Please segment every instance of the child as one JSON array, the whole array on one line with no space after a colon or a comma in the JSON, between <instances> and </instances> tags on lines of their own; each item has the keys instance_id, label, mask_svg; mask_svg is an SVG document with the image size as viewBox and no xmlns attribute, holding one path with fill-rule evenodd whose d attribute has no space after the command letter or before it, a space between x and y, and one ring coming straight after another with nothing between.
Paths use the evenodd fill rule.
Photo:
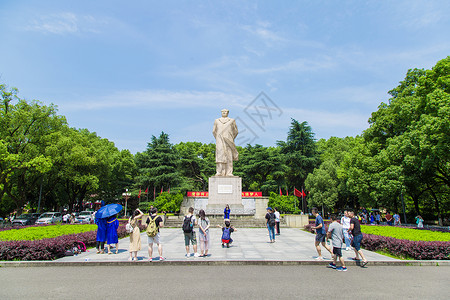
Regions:
<instances>
[{"instance_id":1,"label":"child","mask_svg":"<svg viewBox=\"0 0 450 300\"><path fill-rule=\"evenodd\" d=\"M237 230L232 226L231 225L229 220L225 221L225 227L218 225L217 226L222 228L222 249L225 245L225 243L228 249L229 247L229 246L233 241L231 238L231 233Z\"/></svg>"},{"instance_id":2,"label":"child","mask_svg":"<svg viewBox=\"0 0 450 300\"><path fill-rule=\"evenodd\" d=\"M347 271L344 260L342 256L342 252L341 250L343 243L343 229L342 225L337 222L336 215L332 214L330 218L331 218L332 222L329 226L327 233L327 237L332 239L333 251L333 263L330 263L328 267L335 269L339 271ZM342 267L336 267L336 262L338 257Z\"/></svg>"}]
</instances>

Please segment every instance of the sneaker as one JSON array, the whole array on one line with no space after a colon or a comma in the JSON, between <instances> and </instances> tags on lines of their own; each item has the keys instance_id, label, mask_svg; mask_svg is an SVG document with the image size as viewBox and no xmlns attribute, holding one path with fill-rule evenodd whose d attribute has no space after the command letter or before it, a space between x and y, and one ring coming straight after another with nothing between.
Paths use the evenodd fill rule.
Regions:
<instances>
[{"instance_id":1,"label":"sneaker","mask_svg":"<svg viewBox=\"0 0 450 300\"><path fill-rule=\"evenodd\" d=\"M337 267L336 270L338 271L342 271L346 272L347 270L347 268L345 267Z\"/></svg>"},{"instance_id":2,"label":"sneaker","mask_svg":"<svg viewBox=\"0 0 450 300\"><path fill-rule=\"evenodd\" d=\"M194 253L194 257L199 257L199 254L198 253Z\"/></svg>"},{"instance_id":3,"label":"sneaker","mask_svg":"<svg viewBox=\"0 0 450 300\"><path fill-rule=\"evenodd\" d=\"M321 256L319 256L315 258L316 260L321 261L323 260L323 257Z\"/></svg>"},{"instance_id":4,"label":"sneaker","mask_svg":"<svg viewBox=\"0 0 450 300\"><path fill-rule=\"evenodd\" d=\"M190 257L190 253L186 253L188 254L185 254L185 257L188 259Z\"/></svg>"},{"instance_id":5,"label":"sneaker","mask_svg":"<svg viewBox=\"0 0 450 300\"><path fill-rule=\"evenodd\" d=\"M345 250L348 251L351 249L348 247L346 247Z\"/></svg>"},{"instance_id":6,"label":"sneaker","mask_svg":"<svg viewBox=\"0 0 450 300\"><path fill-rule=\"evenodd\" d=\"M167 258L161 256L159 257L159 261L163 261Z\"/></svg>"},{"instance_id":7,"label":"sneaker","mask_svg":"<svg viewBox=\"0 0 450 300\"><path fill-rule=\"evenodd\" d=\"M336 265L333 263L329 263L329 265L327 267L329 268L336 269Z\"/></svg>"}]
</instances>

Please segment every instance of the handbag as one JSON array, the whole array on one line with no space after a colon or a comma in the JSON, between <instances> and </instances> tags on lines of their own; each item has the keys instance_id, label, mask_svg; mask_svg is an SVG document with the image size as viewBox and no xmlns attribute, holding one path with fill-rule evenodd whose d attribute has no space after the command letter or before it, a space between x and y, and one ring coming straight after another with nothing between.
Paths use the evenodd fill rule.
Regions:
<instances>
[{"instance_id":1,"label":"handbag","mask_svg":"<svg viewBox=\"0 0 450 300\"><path fill-rule=\"evenodd\" d=\"M133 226L129 223L131 222L128 222L125 227L127 233L132 233L134 230Z\"/></svg>"}]
</instances>

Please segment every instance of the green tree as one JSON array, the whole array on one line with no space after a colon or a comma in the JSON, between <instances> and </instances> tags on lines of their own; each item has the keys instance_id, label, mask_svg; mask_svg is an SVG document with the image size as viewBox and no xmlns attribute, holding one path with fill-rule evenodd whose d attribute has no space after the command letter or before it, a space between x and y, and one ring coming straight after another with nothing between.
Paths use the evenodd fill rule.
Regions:
<instances>
[{"instance_id":1,"label":"green tree","mask_svg":"<svg viewBox=\"0 0 450 300\"><path fill-rule=\"evenodd\" d=\"M289 130L286 142L282 141L278 141L277 144L280 148L281 154L284 154L285 164L287 165L288 169L286 173L286 181L288 185L288 189L292 190L295 187L299 188L304 186L304 183L309 173L312 173L314 169L318 166L320 162L314 138L314 134L311 128L306 121L300 123L296 120L292 119L291 126Z\"/></svg>"}]
</instances>

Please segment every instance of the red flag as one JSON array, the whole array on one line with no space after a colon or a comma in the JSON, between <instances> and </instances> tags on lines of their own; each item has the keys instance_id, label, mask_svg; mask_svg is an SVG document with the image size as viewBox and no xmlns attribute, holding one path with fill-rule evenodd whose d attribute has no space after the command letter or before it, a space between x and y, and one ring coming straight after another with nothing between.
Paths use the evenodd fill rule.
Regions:
<instances>
[{"instance_id":1,"label":"red flag","mask_svg":"<svg viewBox=\"0 0 450 300\"><path fill-rule=\"evenodd\" d=\"M138 197L140 200L141 194L141 187L139 191Z\"/></svg>"},{"instance_id":2,"label":"red flag","mask_svg":"<svg viewBox=\"0 0 450 300\"><path fill-rule=\"evenodd\" d=\"M148 186L145 191L145 194L149 193L148 192Z\"/></svg>"},{"instance_id":3,"label":"red flag","mask_svg":"<svg viewBox=\"0 0 450 300\"><path fill-rule=\"evenodd\" d=\"M161 191L160 194L164 193L163 192L163 187L161 187Z\"/></svg>"},{"instance_id":4,"label":"red flag","mask_svg":"<svg viewBox=\"0 0 450 300\"><path fill-rule=\"evenodd\" d=\"M288 197L288 189L286 189L286 194Z\"/></svg>"},{"instance_id":5,"label":"red flag","mask_svg":"<svg viewBox=\"0 0 450 300\"><path fill-rule=\"evenodd\" d=\"M281 197L282 195L281 186L280 188L279 186L279 193Z\"/></svg>"},{"instance_id":6,"label":"red flag","mask_svg":"<svg viewBox=\"0 0 450 300\"><path fill-rule=\"evenodd\" d=\"M154 198L153 198L155 201L156 197L156 188L154 185Z\"/></svg>"},{"instance_id":7,"label":"red flag","mask_svg":"<svg viewBox=\"0 0 450 300\"><path fill-rule=\"evenodd\" d=\"M170 194L170 187L169 185L168 193Z\"/></svg>"},{"instance_id":8,"label":"red flag","mask_svg":"<svg viewBox=\"0 0 450 300\"><path fill-rule=\"evenodd\" d=\"M303 188L302 191L297 190L294 186L294 195L298 197L302 197L306 196L303 191Z\"/></svg>"}]
</instances>

